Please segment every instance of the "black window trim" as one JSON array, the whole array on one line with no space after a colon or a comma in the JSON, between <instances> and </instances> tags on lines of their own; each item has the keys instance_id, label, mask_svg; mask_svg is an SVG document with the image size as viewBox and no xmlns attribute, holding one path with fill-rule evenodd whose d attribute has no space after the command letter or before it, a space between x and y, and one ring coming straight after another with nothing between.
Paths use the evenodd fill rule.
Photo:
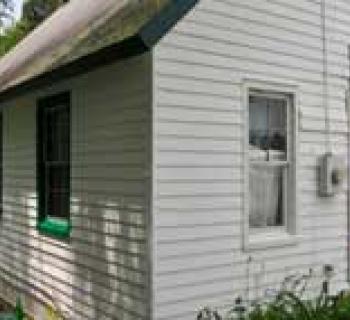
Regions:
<instances>
[{"instance_id":1,"label":"black window trim","mask_svg":"<svg viewBox=\"0 0 350 320\"><path fill-rule=\"evenodd\" d=\"M47 191L45 185L45 169L43 144L44 134L43 130L44 128L43 124L44 110L47 108L53 108L59 104L64 104L68 105L69 119L70 123L69 125L70 129L68 134L69 146L68 161L69 165L68 174L68 194L71 194L71 117L71 96L70 92L64 92L38 99L37 104L37 184L38 207L37 224L37 228L39 232L56 238L66 239L69 238L71 230L71 213L68 212L68 219L58 219L49 216L48 212L46 212L46 197Z\"/></svg>"}]
</instances>

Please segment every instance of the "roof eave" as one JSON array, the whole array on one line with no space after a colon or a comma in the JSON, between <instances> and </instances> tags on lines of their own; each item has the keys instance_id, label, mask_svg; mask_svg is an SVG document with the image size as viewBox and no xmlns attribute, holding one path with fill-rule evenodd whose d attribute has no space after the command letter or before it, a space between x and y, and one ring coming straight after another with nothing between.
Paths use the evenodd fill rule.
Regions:
<instances>
[{"instance_id":1,"label":"roof eave","mask_svg":"<svg viewBox=\"0 0 350 320\"><path fill-rule=\"evenodd\" d=\"M42 74L12 87L0 93L0 103L9 100L27 93L32 90L35 90L41 87L47 86L56 82L71 78L88 72L98 68L112 63L116 61L121 60L146 52L148 49L144 44L142 40L139 36L134 36L121 42L104 48L98 51L83 57L79 59Z\"/></svg>"},{"instance_id":2,"label":"roof eave","mask_svg":"<svg viewBox=\"0 0 350 320\"><path fill-rule=\"evenodd\" d=\"M122 41L101 49L88 55L82 57L74 61L39 75L19 84L9 88L0 93L0 103L9 100L27 93L32 90L52 84L56 82L71 78L88 72L103 66L147 52L180 20L196 5L199 0L173 0L166 6L154 17L143 26L137 34Z\"/></svg>"}]
</instances>

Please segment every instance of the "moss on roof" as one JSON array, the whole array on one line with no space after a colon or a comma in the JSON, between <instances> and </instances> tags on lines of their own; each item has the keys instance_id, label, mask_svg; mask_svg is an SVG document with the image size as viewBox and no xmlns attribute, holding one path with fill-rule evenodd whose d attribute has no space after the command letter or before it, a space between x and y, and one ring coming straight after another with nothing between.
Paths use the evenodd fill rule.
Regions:
<instances>
[{"instance_id":1,"label":"moss on roof","mask_svg":"<svg viewBox=\"0 0 350 320\"><path fill-rule=\"evenodd\" d=\"M101 21L96 21L81 32L69 43L67 42L62 48L62 52L66 51L57 62L52 66L56 67L63 64L66 64L83 56L99 50L112 44L117 43L137 33L140 28L160 11L169 1L167 0L145 0L141 1L128 1L128 4L124 8L102 18Z\"/></svg>"},{"instance_id":2,"label":"moss on roof","mask_svg":"<svg viewBox=\"0 0 350 320\"><path fill-rule=\"evenodd\" d=\"M48 19L28 36L10 52L0 60L0 93L8 89L42 74L63 66L80 58L108 46L122 41L137 33L140 28L164 8L172 0L83 0L71 0Z\"/></svg>"}]
</instances>

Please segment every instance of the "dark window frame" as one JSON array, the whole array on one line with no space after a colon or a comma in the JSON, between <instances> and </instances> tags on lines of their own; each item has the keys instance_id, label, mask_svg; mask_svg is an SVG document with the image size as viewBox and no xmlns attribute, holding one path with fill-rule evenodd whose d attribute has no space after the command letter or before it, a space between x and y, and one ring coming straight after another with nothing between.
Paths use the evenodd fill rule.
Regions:
<instances>
[{"instance_id":1,"label":"dark window frame","mask_svg":"<svg viewBox=\"0 0 350 320\"><path fill-rule=\"evenodd\" d=\"M37 228L39 232L56 238L64 239L69 238L71 230L70 196L71 194L71 124L71 97L69 92L65 92L59 94L42 98L38 100L37 105L37 183L38 205L38 209ZM48 201L50 194L50 187L47 186L47 178L50 173L48 167L49 162L47 159L50 149L48 148L47 141L46 130L48 110L59 108L68 108L64 111L68 112L68 127L67 140L65 146L66 148L68 145L67 157L66 161L68 168L65 173L66 177L64 186L68 194L67 213L62 217L52 216L48 210L49 205L54 205Z\"/></svg>"}]
</instances>

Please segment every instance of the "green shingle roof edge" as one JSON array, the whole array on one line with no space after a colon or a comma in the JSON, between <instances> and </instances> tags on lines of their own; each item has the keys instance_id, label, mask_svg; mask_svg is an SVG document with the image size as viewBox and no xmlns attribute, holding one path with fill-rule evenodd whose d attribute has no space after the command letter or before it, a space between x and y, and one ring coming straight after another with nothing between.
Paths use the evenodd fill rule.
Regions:
<instances>
[{"instance_id":1,"label":"green shingle roof edge","mask_svg":"<svg viewBox=\"0 0 350 320\"><path fill-rule=\"evenodd\" d=\"M93 70L111 63L141 54L149 50L180 20L201 0L139 0L143 5L157 3L156 7L147 7L149 11L145 14L139 11L145 7L138 7L134 4L134 8L123 11L123 16L116 19L114 15L107 16L97 27L87 28L70 40L69 45L60 45L61 52L55 54L55 51L50 51L17 68L13 74L1 73L1 64L4 58L0 60L0 103L22 95L28 92ZM125 26L122 35L116 25ZM48 60L45 54L50 57L53 61Z\"/></svg>"}]
</instances>

